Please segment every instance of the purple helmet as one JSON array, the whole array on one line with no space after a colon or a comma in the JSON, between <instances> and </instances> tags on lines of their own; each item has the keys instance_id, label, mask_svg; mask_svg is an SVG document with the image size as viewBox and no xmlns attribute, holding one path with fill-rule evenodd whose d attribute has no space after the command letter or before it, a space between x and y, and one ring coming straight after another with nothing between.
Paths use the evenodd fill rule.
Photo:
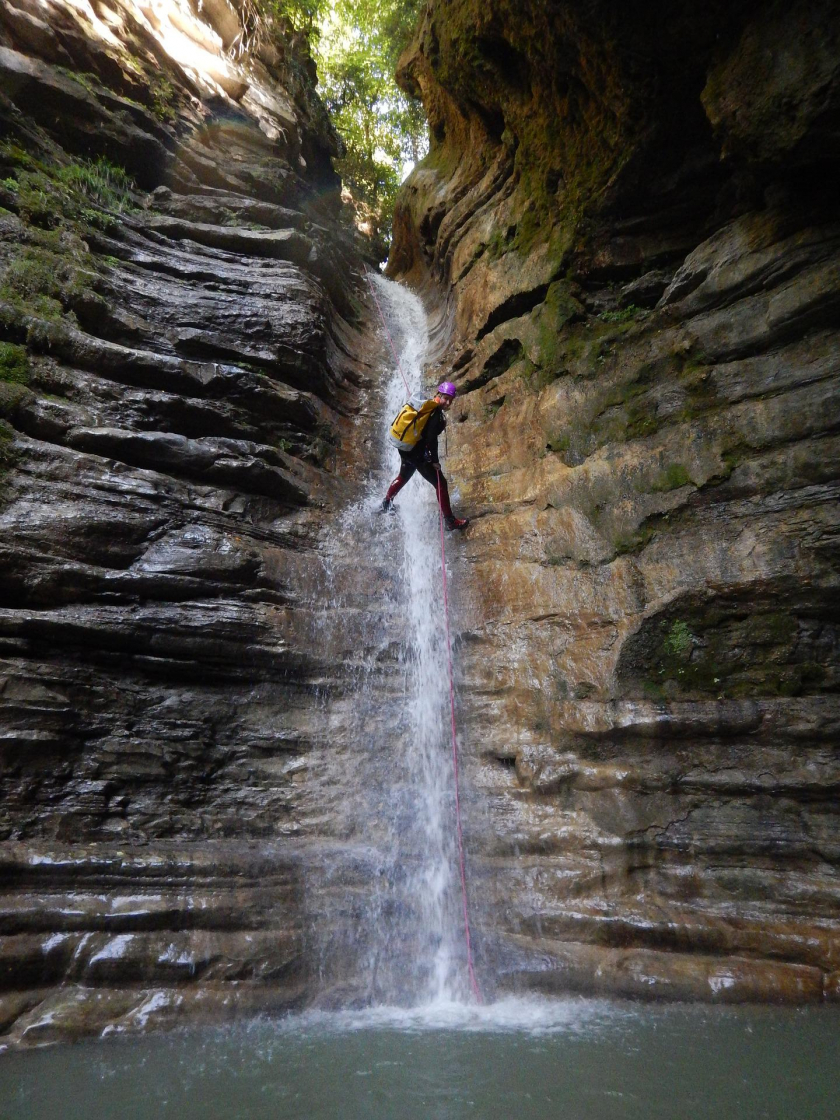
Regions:
<instances>
[{"instance_id":1,"label":"purple helmet","mask_svg":"<svg viewBox=\"0 0 840 1120\"><path fill-rule=\"evenodd\" d=\"M443 381L437 388L437 393L453 398L456 396L457 391L455 385L448 381Z\"/></svg>"}]
</instances>

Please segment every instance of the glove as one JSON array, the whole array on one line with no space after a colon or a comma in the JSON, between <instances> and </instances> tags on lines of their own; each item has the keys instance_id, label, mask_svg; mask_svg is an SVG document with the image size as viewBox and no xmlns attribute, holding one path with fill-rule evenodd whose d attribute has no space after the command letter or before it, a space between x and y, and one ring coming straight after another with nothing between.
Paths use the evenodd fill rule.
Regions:
<instances>
[{"instance_id":1,"label":"glove","mask_svg":"<svg viewBox=\"0 0 840 1120\"><path fill-rule=\"evenodd\" d=\"M431 449L426 449L423 454L423 458L425 462L432 464L433 462L432 452Z\"/></svg>"}]
</instances>

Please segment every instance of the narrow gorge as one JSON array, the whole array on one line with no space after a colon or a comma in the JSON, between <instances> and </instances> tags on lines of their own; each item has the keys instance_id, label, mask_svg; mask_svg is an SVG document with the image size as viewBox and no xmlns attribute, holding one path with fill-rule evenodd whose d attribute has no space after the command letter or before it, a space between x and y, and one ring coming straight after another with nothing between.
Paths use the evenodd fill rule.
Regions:
<instances>
[{"instance_id":1,"label":"narrow gorge","mask_svg":"<svg viewBox=\"0 0 840 1120\"><path fill-rule=\"evenodd\" d=\"M832 3L641 4L630 13L611 0L519 4L429 0L397 76L428 113L431 146L399 197L387 273L409 292L380 279L370 244L354 227L333 162L343 147L319 98L306 37L227 0L8 0L0 10L0 657L0 869L0 1047L265 1014L465 995L448 780L438 547L432 499L415 480L392 520L374 512L392 472L383 427L401 392L375 296L412 382L455 381L444 465L469 530L447 538L471 917L484 999L525 992L805 1004L840 997L838 606L840 17Z\"/></svg>"}]
</instances>

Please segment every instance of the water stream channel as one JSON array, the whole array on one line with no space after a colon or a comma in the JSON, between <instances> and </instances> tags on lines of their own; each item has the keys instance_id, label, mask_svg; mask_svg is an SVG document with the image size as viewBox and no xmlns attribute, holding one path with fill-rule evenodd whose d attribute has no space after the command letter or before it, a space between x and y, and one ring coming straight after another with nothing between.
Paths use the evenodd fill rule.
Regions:
<instances>
[{"instance_id":1,"label":"water stream channel","mask_svg":"<svg viewBox=\"0 0 840 1120\"><path fill-rule=\"evenodd\" d=\"M325 602L320 639L337 644L351 605L335 557L375 542L383 565L395 574L382 584L379 644L368 635L360 647L377 651L356 664L352 696L330 716L355 745L359 761L352 787L339 786L346 809L339 842L377 871L364 898L326 922L317 949L324 986L339 987L349 961L361 980L352 997L359 1010L314 1010L279 1021L262 1020L220 1028L192 1028L138 1038L118 1037L6 1054L0 1060L0 1119L5 1120L177 1117L181 1120L281 1120L443 1118L609 1120L694 1120L734 1116L742 1120L822 1120L837 1116L836 1073L840 1057L838 1009L723 1008L509 997L478 1004L469 996L455 834L446 637L440 597L441 555L434 493L418 477L399 496L396 515L377 515L372 507L377 488L344 518L334 557L324 558ZM377 277L377 290L411 390L420 386L428 338L423 306L411 293ZM402 376L395 368L382 411L390 419L406 396ZM382 481L391 476L395 457L382 438L380 468ZM324 783L341 783L339 771L325 768Z\"/></svg>"}]
</instances>

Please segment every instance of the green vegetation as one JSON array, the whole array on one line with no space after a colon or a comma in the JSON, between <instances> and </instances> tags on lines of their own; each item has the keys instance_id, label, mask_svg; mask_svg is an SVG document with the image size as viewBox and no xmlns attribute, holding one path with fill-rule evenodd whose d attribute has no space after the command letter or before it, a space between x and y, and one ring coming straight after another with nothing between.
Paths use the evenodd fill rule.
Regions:
<instances>
[{"instance_id":1,"label":"green vegetation","mask_svg":"<svg viewBox=\"0 0 840 1120\"><path fill-rule=\"evenodd\" d=\"M645 681L644 692L662 701L678 692L728 698L797 696L806 693L816 693L836 686L833 676L819 659L821 626L811 618L808 608L802 618L788 612L767 609L769 601L762 606L735 604L711 604L693 611L689 617L660 622L652 650L652 678Z\"/></svg>"},{"instance_id":2,"label":"green vegetation","mask_svg":"<svg viewBox=\"0 0 840 1120\"><path fill-rule=\"evenodd\" d=\"M171 82L164 77L159 77L151 80L149 88L151 107L155 116L163 122L172 122L178 117L174 107L175 93Z\"/></svg>"},{"instance_id":3,"label":"green vegetation","mask_svg":"<svg viewBox=\"0 0 840 1120\"><path fill-rule=\"evenodd\" d=\"M397 86L394 77L398 57L410 38L420 12L420 0L338 0L328 7L325 3L314 53L319 73L319 90L333 121L346 146L346 153L335 165L346 187L361 205L360 216L365 217L373 236L390 237L391 220L404 164L420 160L427 150L426 121L420 101L409 99Z\"/></svg>"},{"instance_id":4,"label":"green vegetation","mask_svg":"<svg viewBox=\"0 0 840 1120\"><path fill-rule=\"evenodd\" d=\"M103 157L90 161L75 161L57 170L56 177L57 183L66 185L71 193L80 194L106 208L119 211L127 209L131 202L130 198L133 182L124 169Z\"/></svg>"},{"instance_id":5,"label":"green vegetation","mask_svg":"<svg viewBox=\"0 0 840 1120\"><path fill-rule=\"evenodd\" d=\"M388 239L396 195L401 182L403 164L421 159L427 149L426 121L420 102L407 97L396 84L394 74L399 56L409 40L422 8L418 0L253 0L262 18L281 30L291 28L307 37L318 69L318 90L345 145L345 154L334 163L352 197L358 226L373 238Z\"/></svg>"},{"instance_id":6,"label":"green vegetation","mask_svg":"<svg viewBox=\"0 0 840 1120\"><path fill-rule=\"evenodd\" d=\"M8 471L13 465L16 459L16 455L12 446L15 434L14 429L7 423L3 420L0 420L0 486L2 484L4 477Z\"/></svg>"},{"instance_id":7,"label":"green vegetation","mask_svg":"<svg viewBox=\"0 0 840 1120\"><path fill-rule=\"evenodd\" d=\"M615 323L622 324L634 321L638 317L645 314L645 310L633 304L629 304L626 308L620 310L603 312L598 316L604 323Z\"/></svg>"},{"instance_id":8,"label":"green vegetation","mask_svg":"<svg viewBox=\"0 0 840 1120\"><path fill-rule=\"evenodd\" d=\"M623 555L638 553L648 544L652 537L654 532L652 528L646 526L630 533L618 534L613 541L613 550L616 557Z\"/></svg>"},{"instance_id":9,"label":"green vegetation","mask_svg":"<svg viewBox=\"0 0 840 1120\"><path fill-rule=\"evenodd\" d=\"M658 477L650 487L651 492L668 492L692 484L692 480L686 468L681 464L670 464Z\"/></svg>"},{"instance_id":10,"label":"green vegetation","mask_svg":"<svg viewBox=\"0 0 840 1120\"><path fill-rule=\"evenodd\" d=\"M513 247L514 240L516 233L517 225L510 225L505 228L498 226L494 229L489 239L485 245L484 250L488 257L492 260L498 259Z\"/></svg>"},{"instance_id":11,"label":"green vegetation","mask_svg":"<svg viewBox=\"0 0 840 1120\"><path fill-rule=\"evenodd\" d=\"M12 383L27 384L29 380L29 362L26 349L22 346L0 341L0 381Z\"/></svg>"},{"instance_id":12,"label":"green vegetation","mask_svg":"<svg viewBox=\"0 0 840 1120\"><path fill-rule=\"evenodd\" d=\"M87 161L73 160L61 165L49 164L28 153L13 141L0 143L0 173L7 173L0 184L6 193L4 199L28 225L47 230L79 225L109 229L114 223L113 215L102 211L124 211L131 207L133 182L124 170L103 157Z\"/></svg>"},{"instance_id":13,"label":"green vegetation","mask_svg":"<svg viewBox=\"0 0 840 1120\"><path fill-rule=\"evenodd\" d=\"M491 259L497 259L510 251L515 251L524 257L528 255L543 231L543 219L532 201L524 211L516 224L508 225L505 229L497 228L492 234L485 247L485 251ZM430 166L431 157L428 158L424 166Z\"/></svg>"},{"instance_id":14,"label":"green vegetation","mask_svg":"<svg viewBox=\"0 0 840 1120\"><path fill-rule=\"evenodd\" d=\"M83 272L73 256L60 254L43 248L25 247L20 254L10 262L0 281L0 299L21 311L48 320L58 321L87 290L86 282L92 274Z\"/></svg>"},{"instance_id":15,"label":"green vegetation","mask_svg":"<svg viewBox=\"0 0 840 1120\"><path fill-rule=\"evenodd\" d=\"M92 227L108 229L115 222L114 214L131 206L133 183L124 170L103 158L88 161L72 160L62 164L48 163L8 140L0 145L0 172L10 172L0 185L23 225L22 242L0 276L0 301L7 305L7 317L29 318L28 335L44 331L48 323L56 324L73 313L82 300L95 300L92 290L96 282L96 269L85 238Z\"/></svg>"},{"instance_id":16,"label":"green vegetation","mask_svg":"<svg viewBox=\"0 0 840 1120\"><path fill-rule=\"evenodd\" d=\"M0 344L0 417L12 416L20 401L30 393L27 387L30 374L28 357L24 347L4 342ZM17 456L13 447L15 432L11 425L4 419L0 419L0 497L2 497L3 482L8 471L13 466Z\"/></svg>"},{"instance_id":17,"label":"green vegetation","mask_svg":"<svg viewBox=\"0 0 840 1120\"><path fill-rule=\"evenodd\" d=\"M546 451L550 451L556 454L562 455L570 451L572 444L572 440L571 435L567 432L563 432L556 435L550 435L546 443Z\"/></svg>"},{"instance_id":18,"label":"green vegetation","mask_svg":"<svg viewBox=\"0 0 840 1120\"><path fill-rule=\"evenodd\" d=\"M0 416L11 417L18 405L29 393L27 387L30 376L29 361L25 347L4 342L0 344ZM0 471L3 466L2 448L0 448Z\"/></svg>"},{"instance_id":19,"label":"green vegetation","mask_svg":"<svg viewBox=\"0 0 840 1120\"><path fill-rule=\"evenodd\" d=\"M674 620L666 634L662 644L666 656L677 658L682 658L691 652L696 640L687 623L682 620Z\"/></svg>"},{"instance_id":20,"label":"green vegetation","mask_svg":"<svg viewBox=\"0 0 840 1120\"><path fill-rule=\"evenodd\" d=\"M96 74L88 71L79 71L60 66L56 69L73 81L80 85L89 92L95 94L100 85L100 80Z\"/></svg>"},{"instance_id":21,"label":"green vegetation","mask_svg":"<svg viewBox=\"0 0 840 1120\"><path fill-rule=\"evenodd\" d=\"M684 343L672 353L665 353L652 361L634 362L632 349L629 360L617 361L625 335L640 330L634 322L606 324L596 319L583 325L569 323L552 339L548 331L541 341L550 368L568 374L577 382L594 381L566 436L550 437L546 448L562 455L567 465L577 465L608 443L622 443L651 437L666 426L692 423L719 406L714 378L705 358ZM676 464L667 467L649 488L653 492L664 492L694 483L684 465ZM664 407L660 386L666 383L682 395L682 405ZM714 481L722 481L734 467L740 448L730 462L724 455L724 466ZM538 388L560 374L539 372L529 383Z\"/></svg>"},{"instance_id":22,"label":"green vegetation","mask_svg":"<svg viewBox=\"0 0 840 1120\"><path fill-rule=\"evenodd\" d=\"M581 311L581 306L571 293L570 284L566 281L558 281L550 284L544 300L532 314L537 326L537 342L539 353L538 361L545 375L539 379L542 383L540 387L555 379L565 369L564 330L569 322Z\"/></svg>"}]
</instances>

